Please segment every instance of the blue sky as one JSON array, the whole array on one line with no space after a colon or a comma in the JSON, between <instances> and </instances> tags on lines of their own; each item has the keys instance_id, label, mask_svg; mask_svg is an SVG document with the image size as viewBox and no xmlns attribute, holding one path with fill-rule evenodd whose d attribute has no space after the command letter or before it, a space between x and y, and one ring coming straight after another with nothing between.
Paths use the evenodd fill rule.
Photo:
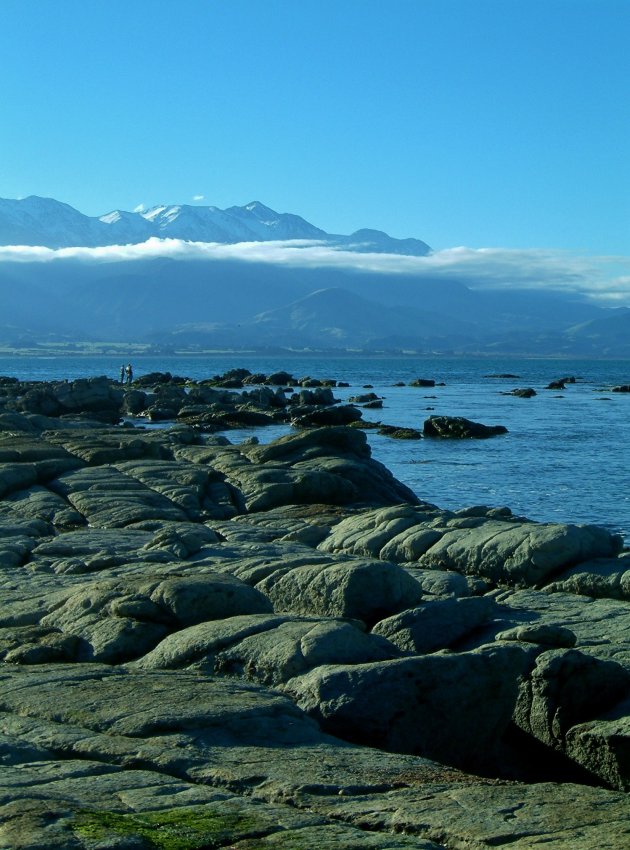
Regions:
<instances>
[{"instance_id":1,"label":"blue sky","mask_svg":"<svg viewBox=\"0 0 630 850\"><path fill-rule=\"evenodd\" d=\"M92 215L161 203L201 203L225 207L257 199L281 212L295 212L330 232L348 233L360 227L376 227L398 237L417 236L439 250L454 246L564 249L592 254L627 255L630 231L630 0L266 0L106 0L0 0L0 197L51 196Z\"/></svg>"}]
</instances>

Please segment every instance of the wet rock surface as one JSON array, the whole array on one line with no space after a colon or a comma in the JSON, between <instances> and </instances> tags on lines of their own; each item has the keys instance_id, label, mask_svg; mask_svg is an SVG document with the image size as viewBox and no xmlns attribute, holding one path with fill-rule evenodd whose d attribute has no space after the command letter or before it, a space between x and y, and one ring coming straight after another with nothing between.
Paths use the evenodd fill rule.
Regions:
<instances>
[{"instance_id":1,"label":"wet rock surface","mask_svg":"<svg viewBox=\"0 0 630 850\"><path fill-rule=\"evenodd\" d=\"M362 431L341 425L302 428L270 444L234 443L208 433L235 415L291 416L306 405L336 412L329 381L239 373L194 386L161 372L125 389L103 379L55 384L1 383L0 423L0 846L10 848L300 847L389 848L543 848L551 850L625 849L630 843L630 562L617 537L592 526L534 523L492 506L450 512L420 500L372 458ZM156 430L114 424L126 412L148 417L160 409L175 411L181 424ZM224 383L240 383L251 396L236 402Z\"/></svg>"},{"instance_id":2,"label":"wet rock surface","mask_svg":"<svg viewBox=\"0 0 630 850\"><path fill-rule=\"evenodd\" d=\"M463 417L451 416L430 416L424 423L423 430L424 436L447 439L467 439L471 438L482 439L507 433L507 427L500 425L487 425L469 420Z\"/></svg>"}]
</instances>

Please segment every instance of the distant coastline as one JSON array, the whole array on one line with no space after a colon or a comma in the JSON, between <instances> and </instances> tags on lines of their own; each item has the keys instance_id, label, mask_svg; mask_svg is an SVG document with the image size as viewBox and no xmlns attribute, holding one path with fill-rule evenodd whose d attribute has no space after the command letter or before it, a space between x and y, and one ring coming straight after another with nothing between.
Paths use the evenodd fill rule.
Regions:
<instances>
[{"instance_id":1,"label":"distant coastline","mask_svg":"<svg viewBox=\"0 0 630 850\"><path fill-rule=\"evenodd\" d=\"M407 350L311 348L298 349L290 348L249 347L239 348L187 348L165 349L140 343L128 342L104 342L80 341L75 343L27 345L21 346L0 345L0 357L40 357L44 358L57 357L63 358L74 357L90 358L118 356L140 358L201 358L231 356L239 357L316 358L330 359L383 358L418 360L457 360L463 358L486 361L502 358L513 360L545 360L572 361L576 359L576 354L543 354L525 351L519 353L495 351L491 352L449 351L415 351ZM606 362L619 361L630 361L630 356L620 356L599 354L577 356L577 359Z\"/></svg>"}]
</instances>

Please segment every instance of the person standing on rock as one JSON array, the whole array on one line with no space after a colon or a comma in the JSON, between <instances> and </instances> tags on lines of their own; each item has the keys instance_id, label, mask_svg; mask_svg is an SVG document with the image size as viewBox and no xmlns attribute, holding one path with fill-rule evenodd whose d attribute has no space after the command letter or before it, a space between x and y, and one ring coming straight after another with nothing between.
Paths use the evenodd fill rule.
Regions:
<instances>
[{"instance_id":1,"label":"person standing on rock","mask_svg":"<svg viewBox=\"0 0 630 850\"><path fill-rule=\"evenodd\" d=\"M131 384L133 379L133 373L132 366L129 362L126 367L125 371L126 375L126 380L127 384Z\"/></svg>"},{"instance_id":2,"label":"person standing on rock","mask_svg":"<svg viewBox=\"0 0 630 850\"><path fill-rule=\"evenodd\" d=\"M124 364L122 364L120 370L120 384L124 384L125 380L126 368Z\"/></svg>"}]
</instances>

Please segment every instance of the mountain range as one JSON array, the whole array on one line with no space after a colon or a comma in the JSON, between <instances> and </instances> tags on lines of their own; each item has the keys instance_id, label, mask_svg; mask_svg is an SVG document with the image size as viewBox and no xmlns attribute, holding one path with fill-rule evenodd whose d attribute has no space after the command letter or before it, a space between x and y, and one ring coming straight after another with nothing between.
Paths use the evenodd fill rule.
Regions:
<instances>
[{"instance_id":1,"label":"mountain range","mask_svg":"<svg viewBox=\"0 0 630 850\"><path fill-rule=\"evenodd\" d=\"M225 244L255 241L315 240L331 246L359 252L390 253L423 256L430 252L430 246L418 239L395 239L378 230L362 229L350 235L329 234L297 215L277 212L259 202L253 202L241 207L235 206L222 210L214 206L160 205L141 212L113 211L99 217L87 216L67 204L48 198L30 196L20 200L0 199L0 245L44 246L54 249L68 247L99 247L142 243L152 237Z\"/></svg>"},{"instance_id":2,"label":"mountain range","mask_svg":"<svg viewBox=\"0 0 630 850\"><path fill-rule=\"evenodd\" d=\"M360 263L353 267L273 262L214 253L212 257L145 256L140 250L131 260L119 252L116 260L87 258L79 252L57 255L54 261L31 261L26 250L15 260L9 252L0 263L0 344L13 348L36 348L53 342L144 343L159 351L256 349L400 351L447 353L630 357L630 308L605 308L576 293L506 286L501 289L473 288L455 277L372 271ZM163 206L141 213L113 212L95 219L53 199L32 197L20 201L0 200L0 243L7 245L41 245L49 248L141 243L153 237L212 243L312 240L337 250L425 256L431 249L419 239L397 240L377 230L360 230L349 236L328 234L296 215L277 213L258 202L221 211L215 207Z\"/></svg>"}]
</instances>

